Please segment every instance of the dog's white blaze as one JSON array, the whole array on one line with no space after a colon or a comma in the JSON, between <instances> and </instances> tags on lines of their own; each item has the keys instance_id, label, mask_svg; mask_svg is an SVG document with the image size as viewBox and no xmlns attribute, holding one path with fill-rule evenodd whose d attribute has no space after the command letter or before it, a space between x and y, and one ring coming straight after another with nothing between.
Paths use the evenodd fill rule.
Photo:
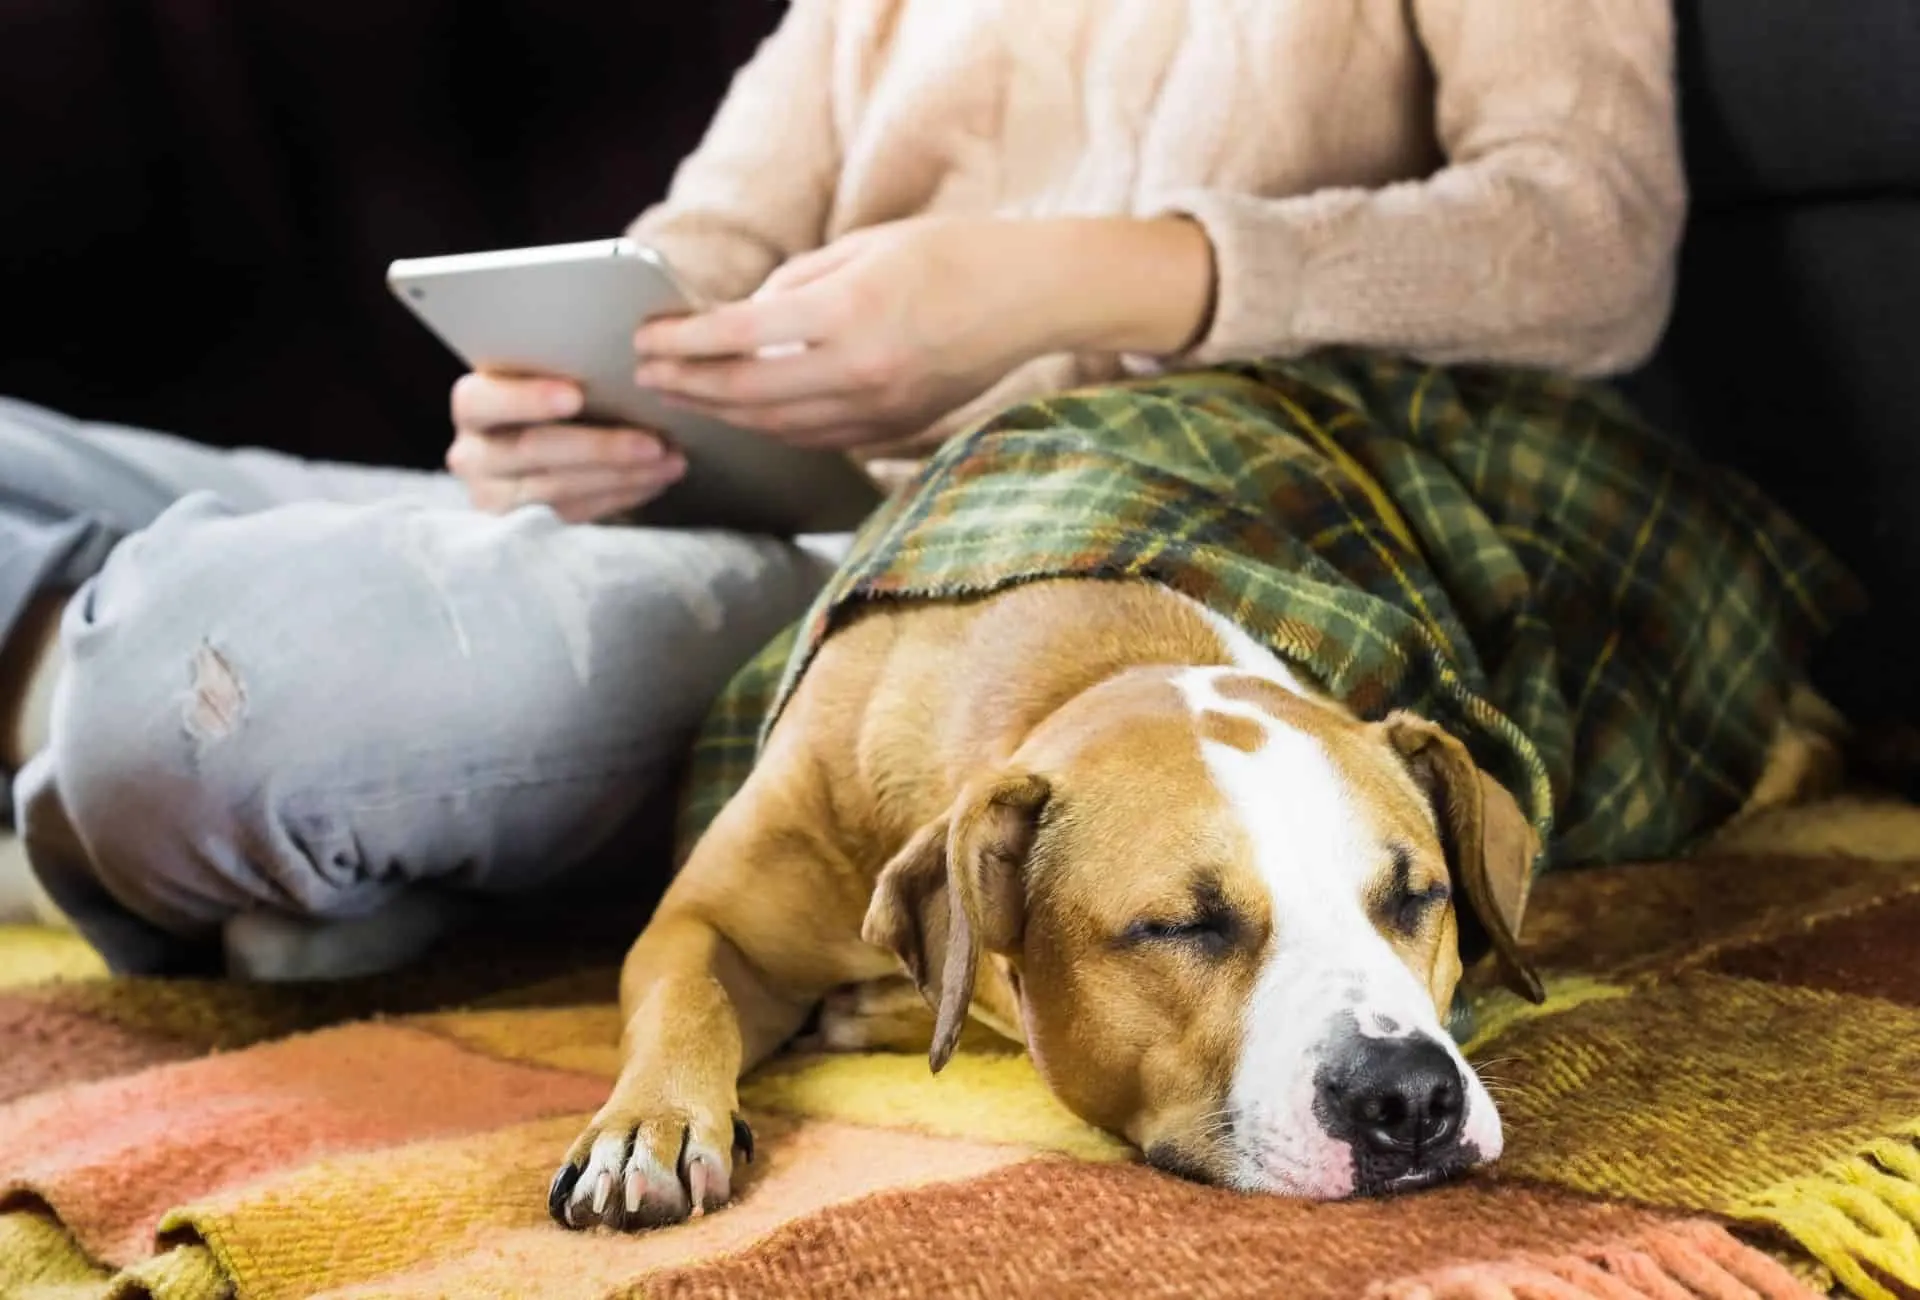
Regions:
<instances>
[{"instance_id":1,"label":"dog's white blaze","mask_svg":"<svg viewBox=\"0 0 1920 1300\"><path fill-rule=\"evenodd\" d=\"M1303 695L1307 693L1299 679L1290 668L1237 625L1189 597L1177 596L1200 616L1219 639L1236 669L1249 674L1277 682L1293 693Z\"/></svg>"},{"instance_id":2,"label":"dog's white blaze","mask_svg":"<svg viewBox=\"0 0 1920 1300\"><path fill-rule=\"evenodd\" d=\"M1203 742L1203 756L1212 777L1249 837L1260 877L1268 891L1276 930L1246 1011L1241 1053L1228 1100L1237 1118L1235 1182L1247 1188L1332 1199L1354 1191L1351 1149L1325 1133L1314 1111L1320 1055L1342 1014L1350 1011L1363 1035L1384 1037L1422 1034L1442 1044L1455 1061L1467 1086L1465 1137L1488 1161L1499 1156L1502 1129L1490 1097L1438 1021L1429 994L1375 929L1365 910L1364 893L1386 849L1353 799L1336 766L1318 739L1218 693L1214 683L1227 673L1251 673L1300 693L1298 679L1252 639L1209 612L1208 617L1235 660L1234 669L1194 669L1179 680L1191 708L1248 717L1265 728L1267 740L1254 754L1216 742Z\"/></svg>"}]
</instances>

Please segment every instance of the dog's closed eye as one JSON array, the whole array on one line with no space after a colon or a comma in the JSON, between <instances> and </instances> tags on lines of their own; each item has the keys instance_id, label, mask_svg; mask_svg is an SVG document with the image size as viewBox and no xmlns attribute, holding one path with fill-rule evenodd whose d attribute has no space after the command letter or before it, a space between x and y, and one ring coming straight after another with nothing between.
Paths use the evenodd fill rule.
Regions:
<instances>
[{"instance_id":1,"label":"dog's closed eye","mask_svg":"<svg viewBox=\"0 0 1920 1300\"><path fill-rule=\"evenodd\" d=\"M1128 928L1125 938L1134 943L1157 942L1225 942L1229 935L1220 918L1200 917L1186 920L1140 920Z\"/></svg>"},{"instance_id":2,"label":"dog's closed eye","mask_svg":"<svg viewBox=\"0 0 1920 1300\"><path fill-rule=\"evenodd\" d=\"M1179 916L1142 918L1129 925L1119 937L1128 946L1155 944L1184 945L1208 957L1221 955L1238 943L1245 932L1245 923L1225 898L1216 883L1207 879L1196 885L1190 910Z\"/></svg>"},{"instance_id":3,"label":"dog's closed eye","mask_svg":"<svg viewBox=\"0 0 1920 1300\"><path fill-rule=\"evenodd\" d=\"M1450 899L1451 891L1447 883L1439 882L1418 886L1412 882L1412 857L1403 845L1391 846L1392 872L1388 886L1374 898L1374 911L1383 922L1398 933L1411 937L1417 933L1431 913Z\"/></svg>"}]
</instances>

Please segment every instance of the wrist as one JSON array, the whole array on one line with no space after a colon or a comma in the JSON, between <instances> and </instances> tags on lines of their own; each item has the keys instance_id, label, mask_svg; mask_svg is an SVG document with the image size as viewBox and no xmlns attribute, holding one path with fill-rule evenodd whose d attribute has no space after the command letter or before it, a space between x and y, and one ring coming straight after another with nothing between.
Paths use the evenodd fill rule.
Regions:
<instances>
[{"instance_id":1,"label":"wrist","mask_svg":"<svg viewBox=\"0 0 1920 1300\"><path fill-rule=\"evenodd\" d=\"M1042 313L1049 322L1049 351L1172 355L1197 344L1209 327L1215 294L1213 249L1204 228L1191 219L1178 216L1146 219L1116 218L1046 220L1035 222L1036 283L1042 286Z\"/></svg>"}]
</instances>

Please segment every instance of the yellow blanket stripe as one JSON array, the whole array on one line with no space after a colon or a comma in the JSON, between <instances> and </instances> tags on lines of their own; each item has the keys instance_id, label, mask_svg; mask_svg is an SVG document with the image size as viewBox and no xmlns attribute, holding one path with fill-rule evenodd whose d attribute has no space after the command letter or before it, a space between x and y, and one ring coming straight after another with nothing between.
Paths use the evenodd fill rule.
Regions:
<instances>
[{"instance_id":1,"label":"yellow blanket stripe","mask_svg":"<svg viewBox=\"0 0 1920 1300\"><path fill-rule=\"evenodd\" d=\"M1920 1146L1920 1119L1901 1128L1899 1136L1878 1140L1816 1175L1792 1179L1770 1187L1732 1209L1736 1218L1769 1224L1789 1234L1862 1300L1900 1300L1883 1282L1888 1279L1911 1291L1920 1290Z\"/></svg>"},{"instance_id":2,"label":"yellow blanket stripe","mask_svg":"<svg viewBox=\"0 0 1920 1300\"><path fill-rule=\"evenodd\" d=\"M20 988L61 980L101 978L107 974L104 962L86 942L73 934L44 927L21 925L0 925L0 988Z\"/></svg>"},{"instance_id":3,"label":"yellow blanket stripe","mask_svg":"<svg viewBox=\"0 0 1920 1300\"><path fill-rule=\"evenodd\" d=\"M1547 995L1545 1001L1536 1005L1502 988L1488 990L1475 997L1473 1033L1461 1049L1471 1057L1500 1035L1520 1024L1567 1012L1593 1002L1628 997L1631 988L1580 974L1563 974L1542 971L1541 976Z\"/></svg>"},{"instance_id":4,"label":"yellow blanket stripe","mask_svg":"<svg viewBox=\"0 0 1920 1300\"><path fill-rule=\"evenodd\" d=\"M42 1212L23 1208L0 1213L0 1297L31 1296L36 1300L95 1300L106 1286L112 1272L95 1264L62 1226Z\"/></svg>"},{"instance_id":5,"label":"yellow blanket stripe","mask_svg":"<svg viewBox=\"0 0 1920 1300\"><path fill-rule=\"evenodd\" d=\"M804 1057L771 1066L742 1085L741 1102L750 1108L922 1132L977 1141L1026 1146L1089 1160L1111 1161L1133 1159L1130 1148L1078 1120L1051 1095L1024 1054L957 1054L937 1078L931 1074L925 1056L885 1053Z\"/></svg>"},{"instance_id":6,"label":"yellow blanket stripe","mask_svg":"<svg viewBox=\"0 0 1920 1300\"><path fill-rule=\"evenodd\" d=\"M171 1300L231 1300L235 1293L235 1283L206 1246L197 1244L177 1247L144 1261L119 1275L106 1295L108 1300L134 1299Z\"/></svg>"}]
</instances>

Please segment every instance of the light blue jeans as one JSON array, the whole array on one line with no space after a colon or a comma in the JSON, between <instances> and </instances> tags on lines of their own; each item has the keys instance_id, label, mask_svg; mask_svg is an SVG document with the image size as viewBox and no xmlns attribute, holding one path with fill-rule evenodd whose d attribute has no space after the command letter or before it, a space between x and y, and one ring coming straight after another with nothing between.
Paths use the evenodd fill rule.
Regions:
<instances>
[{"instance_id":1,"label":"light blue jeans","mask_svg":"<svg viewBox=\"0 0 1920 1300\"><path fill-rule=\"evenodd\" d=\"M443 475L315 464L261 451L225 452L143 431L81 424L36 407L0 400L1 588L27 574L44 589L76 587L60 630L67 663L55 697L51 742L13 780L14 818L43 887L117 970L159 972L217 964L222 929L249 912L322 919L367 917L414 890L494 896L561 887L655 891L664 872L671 778L708 703L738 666L805 607L831 570L831 548L713 533L565 525L542 506L496 518L468 509L460 485ZM28 593L0 589L0 632Z\"/></svg>"}]
</instances>

